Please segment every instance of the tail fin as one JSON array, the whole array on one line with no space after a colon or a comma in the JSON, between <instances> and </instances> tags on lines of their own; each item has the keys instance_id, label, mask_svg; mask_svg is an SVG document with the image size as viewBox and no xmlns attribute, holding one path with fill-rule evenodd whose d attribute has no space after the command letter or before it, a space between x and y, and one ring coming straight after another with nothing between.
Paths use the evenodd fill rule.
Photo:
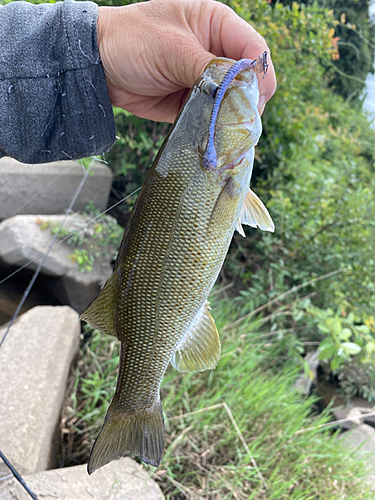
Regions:
<instances>
[{"instance_id":1,"label":"tail fin","mask_svg":"<svg viewBox=\"0 0 375 500\"><path fill-rule=\"evenodd\" d=\"M120 457L129 455L138 457L145 463L157 467L160 463L164 447L164 423L161 404L158 398L152 407L144 409L124 413L119 409L114 408L111 412L111 406L106 416L102 429L95 442L91 452L88 464L88 473L91 474L97 469Z\"/></svg>"}]
</instances>

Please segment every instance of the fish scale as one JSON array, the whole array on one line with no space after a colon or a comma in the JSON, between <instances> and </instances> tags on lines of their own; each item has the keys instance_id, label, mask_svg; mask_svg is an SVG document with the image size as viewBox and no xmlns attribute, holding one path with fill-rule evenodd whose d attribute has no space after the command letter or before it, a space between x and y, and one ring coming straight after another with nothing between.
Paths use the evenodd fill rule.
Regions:
<instances>
[{"instance_id":1,"label":"fish scale","mask_svg":"<svg viewBox=\"0 0 375 500\"><path fill-rule=\"evenodd\" d=\"M164 444L164 425L159 393L161 380L170 362L180 371L200 371L216 367L220 354L220 342L213 318L209 312L207 297L219 273L235 229L241 221L241 215L249 190L254 154L254 146L260 134L260 119L257 111L258 95L257 78L252 70L245 71L236 79L231 79L228 92L219 85L235 61L220 58L211 62L193 87L184 106L151 167L130 217L111 276L98 296L81 315L82 319L106 333L117 337L121 342L120 365L117 387L102 428L91 453L88 468L89 473L124 454L136 456L146 463L157 466L160 462ZM249 207L256 200L254 218L272 229L259 198L250 198ZM216 103L215 127L211 115L215 100L210 88L217 86L220 90L221 107ZM205 166L208 148L215 148L216 165ZM248 222L252 217L248 210L245 214ZM215 136L209 137L209 130L215 130Z\"/></svg>"}]
</instances>

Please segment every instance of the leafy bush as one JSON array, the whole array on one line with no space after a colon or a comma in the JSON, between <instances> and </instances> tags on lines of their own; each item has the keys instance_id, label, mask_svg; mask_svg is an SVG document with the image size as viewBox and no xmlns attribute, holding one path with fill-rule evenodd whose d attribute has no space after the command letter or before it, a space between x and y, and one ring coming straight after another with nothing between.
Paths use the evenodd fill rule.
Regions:
<instances>
[{"instance_id":1,"label":"leafy bush","mask_svg":"<svg viewBox=\"0 0 375 500\"><path fill-rule=\"evenodd\" d=\"M315 321L318 329L325 337L319 346L320 353L319 358L323 360L330 359L331 361L330 366L333 371L342 365L351 360L351 356L361 354L361 361L364 363L371 363L375 364L375 338L372 334L375 330L365 324L351 311L347 316L345 310L340 308L336 312L329 308L325 310L306 304L305 309L308 314L310 314ZM365 321L373 326L373 318L371 317Z\"/></svg>"},{"instance_id":2,"label":"leafy bush","mask_svg":"<svg viewBox=\"0 0 375 500\"><path fill-rule=\"evenodd\" d=\"M299 282L339 269L343 269L327 287L327 281L319 289L319 305L326 306L332 305L344 295L352 306L369 310L373 309L375 268L372 256L374 252L374 218L375 212L374 191L375 135L364 118L339 96L333 95L327 86L321 61L329 60L333 53L331 26L332 16L315 5L299 9L295 3L290 9L277 4L273 9L260 0L250 11L245 3L237 5L238 12L257 27L270 44L279 82L278 91L267 107L264 117L264 133L260 141L256 160L254 181L258 192L265 198L271 198L268 205L276 224L275 235L263 234L249 230L250 238L245 240L237 235L228 264L229 271L249 283L257 273L256 281L273 296ZM273 288L268 276L273 273ZM239 259L243 266L236 265ZM252 266L252 253L255 261Z\"/></svg>"},{"instance_id":3,"label":"leafy bush","mask_svg":"<svg viewBox=\"0 0 375 500\"><path fill-rule=\"evenodd\" d=\"M340 383L340 388L343 394L349 399L354 396L360 396L366 399L370 402L375 402L375 368L374 364L366 363L359 363L353 360L337 368L336 374Z\"/></svg>"},{"instance_id":4,"label":"leafy bush","mask_svg":"<svg viewBox=\"0 0 375 500\"><path fill-rule=\"evenodd\" d=\"M369 15L369 6L372 0L299 0L295 3L310 6L314 3L320 7L330 9L334 19L332 24L333 42L337 48L337 53L332 61L325 61L326 75L330 87L345 98L351 101L355 100L359 105L361 95L364 89L367 75L374 72L375 34L375 26ZM290 5L296 0L281 0L283 5ZM272 0L273 5L276 0Z\"/></svg>"}]
</instances>

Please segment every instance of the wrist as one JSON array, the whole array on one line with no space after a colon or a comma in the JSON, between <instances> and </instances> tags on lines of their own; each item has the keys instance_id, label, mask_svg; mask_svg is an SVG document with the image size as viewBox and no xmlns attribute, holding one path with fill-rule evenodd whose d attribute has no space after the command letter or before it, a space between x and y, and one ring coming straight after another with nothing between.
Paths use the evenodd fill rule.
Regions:
<instances>
[{"instance_id":1,"label":"wrist","mask_svg":"<svg viewBox=\"0 0 375 500\"><path fill-rule=\"evenodd\" d=\"M108 30L109 21L111 14L110 10L114 7L98 7L97 28L97 42L99 54L102 61L104 57L104 42L106 38L106 34Z\"/></svg>"}]
</instances>

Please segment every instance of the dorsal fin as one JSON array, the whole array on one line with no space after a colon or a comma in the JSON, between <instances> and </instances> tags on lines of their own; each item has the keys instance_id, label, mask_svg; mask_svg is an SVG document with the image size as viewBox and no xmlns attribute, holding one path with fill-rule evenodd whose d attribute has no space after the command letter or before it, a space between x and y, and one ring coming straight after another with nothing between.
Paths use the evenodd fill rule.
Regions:
<instances>
[{"instance_id":1,"label":"dorsal fin","mask_svg":"<svg viewBox=\"0 0 375 500\"><path fill-rule=\"evenodd\" d=\"M250 189L249 189L244 201L236 227L236 229L241 235L245 237L245 234L241 224L245 224L254 228L258 227L262 230L267 231L274 232L275 227L267 209L263 203L255 193Z\"/></svg>"},{"instance_id":2,"label":"dorsal fin","mask_svg":"<svg viewBox=\"0 0 375 500\"><path fill-rule=\"evenodd\" d=\"M173 367L181 372L187 372L202 371L215 368L220 358L220 352L221 350L219 337L214 320L209 312L209 305L207 301L199 311L196 317L193 321L187 334L178 346L171 360Z\"/></svg>"}]
</instances>

